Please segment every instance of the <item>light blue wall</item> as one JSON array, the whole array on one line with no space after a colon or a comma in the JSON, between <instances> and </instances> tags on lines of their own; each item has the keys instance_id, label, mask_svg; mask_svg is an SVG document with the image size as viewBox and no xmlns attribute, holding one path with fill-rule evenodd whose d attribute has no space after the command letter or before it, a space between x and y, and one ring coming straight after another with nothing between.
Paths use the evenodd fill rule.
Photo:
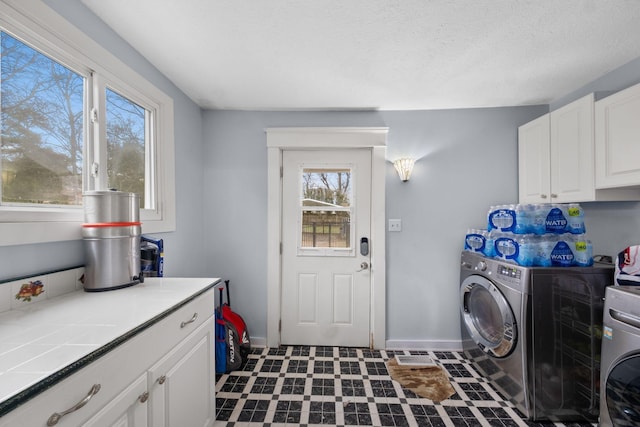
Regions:
<instances>
[{"instance_id":1,"label":"light blue wall","mask_svg":"<svg viewBox=\"0 0 640 427\"><path fill-rule=\"evenodd\" d=\"M179 90L125 42L116 35L78 0L46 0L46 3L127 64L173 98L175 115L175 157L177 213L177 232L165 233L155 235L164 239L166 260L165 270L168 275L177 276L203 276L212 272L205 266L202 256L204 245L201 232L204 215L202 199L203 188L202 171L203 173L202 116L200 108ZM84 253L81 240L41 245L29 245L6 247L0 247L0 280L64 267L84 264Z\"/></svg>"},{"instance_id":2,"label":"light blue wall","mask_svg":"<svg viewBox=\"0 0 640 427\"><path fill-rule=\"evenodd\" d=\"M204 114L205 158L205 208L211 215L204 233L213 244L207 249L212 270L231 280L233 305L246 319L254 336L266 337L267 287L266 277L267 163L265 128L284 126L389 126L387 158L392 160L403 155L421 157L408 184L400 181L391 163L387 164L386 217L402 219L403 232L387 234L387 336L393 340L447 341L459 339L458 306L459 255L467 227L483 227L489 204L517 202L517 126L547 112L546 106L511 108L423 111L341 112L254 112L208 111Z\"/></svg>"},{"instance_id":3,"label":"light blue wall","mask_svg":"<svg viewBox=\"0 0 640 427\"><path fill-rule=\"evenodd\" d=\"M387 339L403 341L449 341L458 339L458 255L466 228L484 226L487 207L495 203L515 202L517 198L517 126L548 112L548 106L484 109L427 111L343 112L262 112L201 111L198 107L127 44L106 27L77 0L46 0L48 4L172 97L175 110L177 232L163 234L167 248L167 274L173 276L220 276L231 279L233 305L247 319L252 336L266 337L266 252L267 166L265 128L297 126L386 126L390 128L388 139L388 160L404 155L420 156L410 183L401 183L391 165L387 166L386 217L403 219L403 232L387 234ZM587 229L596 253L613 254L627 245L640 242L640 203L585 203ZM0 248L0 279L84 263L81 241ZM640 64L637 60L552 103L549 108L554 109L591 91L615 91L639 82Z\"/></svg>"}]
</instances>

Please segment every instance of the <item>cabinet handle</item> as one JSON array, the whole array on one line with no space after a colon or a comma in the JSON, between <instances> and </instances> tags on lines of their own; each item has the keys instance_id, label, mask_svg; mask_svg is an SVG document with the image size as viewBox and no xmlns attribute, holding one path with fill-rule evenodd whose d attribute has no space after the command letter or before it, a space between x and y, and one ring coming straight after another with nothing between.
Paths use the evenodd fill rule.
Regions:
<instances>
[{"instance_id":1,"label":"cabinet handle","mask_svg":"<svg viewBox=\"0 0 640 427\"><path fill-rule=\"evenodd\" d=\"M551 193L551 198L556 198L559 196L557 194Z\"/></svg>"},{"instance_id":2,"label":"cabinet handle","mask_svg":"<svg viewBox=\"0 0 640 427\"><path fill-rule=\"evenodd\" d=\"M53 426L57 424L61 418L81 408L87 404L91 400L94 395L98 393L101 387L100 384L94 384L85 398L84 398L72 407L66 410L59 413L53 413L49 418L47 422L47 426Z\"/></svg>"},{"instance_id":3,"label":"cabinet handle","mask_svg":"<svg viewBox=\"0 0 640 427\"><path fill-rule=\"evenodd\" d=\"M166 380L166 375L162 375L162 376L158 378L157 382L162 385Z\"/></svg>"},{"instance_id":4,"label":"cabinet handle","mask_svg":"<svg viewBox=\"0 0 640 427\"><path fill-rule=\"evenodd\" d=\"M546 199L547 197L547 195L546 194L542 194L539 196L543 199Z\"/></svg>"},{"instance_id":5,"label":"cabinet handle","mask_svg":"<svg viewBox=\"0 0 640 427\"><path fill-rule=\"evenodd\" d=\"M140 395L138 399L140 403L144 403L148 400L149 394L146 390L145 392Z\"/></svg>"},{"instance_id":6,"label":"cabinet handle","mask_svg":"<svg viewBox=\"0 0 640 427\"><path fill-rule=\"evenodd\" d=\"M194 322L197 318L198 315L197 312L195 312L190 320L181 322L180 327L183 328L189 324Z\"/></svg>"}]
</instances>

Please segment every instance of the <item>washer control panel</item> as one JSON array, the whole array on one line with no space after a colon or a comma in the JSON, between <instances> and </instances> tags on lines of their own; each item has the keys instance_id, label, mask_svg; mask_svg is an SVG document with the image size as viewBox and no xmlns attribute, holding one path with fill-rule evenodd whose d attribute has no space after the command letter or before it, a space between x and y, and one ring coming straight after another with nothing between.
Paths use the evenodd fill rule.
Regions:
<instances>
[{"instance_id":1,"label":"washer control panel","mask_svg":"<svg viewBox=\"0 0 640 427\"><path fill-rule=\"evenodd\" d=\"M497 274L500 276L505 277L511 279L520 280L521 278L521 274L522 274L521 270L515 267L500 264L497 268Z\"/></svg>"}]
</instances>

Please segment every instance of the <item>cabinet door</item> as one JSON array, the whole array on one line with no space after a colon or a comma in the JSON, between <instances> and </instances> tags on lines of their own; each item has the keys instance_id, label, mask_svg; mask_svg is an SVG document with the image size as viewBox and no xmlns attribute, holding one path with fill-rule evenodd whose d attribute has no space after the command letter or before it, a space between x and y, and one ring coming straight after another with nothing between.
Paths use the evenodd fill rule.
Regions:
<instances>
[{"instance_id":1,"label":"cabinet door","mask_svg":"<svg viewBox=\"0 0 640 427\"><path fill-rule=\"evenodd\" d=\"M123 427L136 427L147 426L147 401L148 397L147 388L147 375L143 374L88 421L82 426L87 427L98 427L102 426Z\"/></svg>"},{"instance_id":2,"label":"cabinet door","mask_svg":"<svg viewBox=\"0 0 640 427\"><path fill-rule=\"evenodd\" d=\"M549 113L518 128L519 190L519 203L541 203L550 202L549 198L550 188L549 157Z\"/></svg>"},{"instance_id":3,"label":"cabinet door","mask_svg":"<svg viewBox=\"0 0 640 427\"><path fill-rule=\"evenodd\" d=\"M596 102L595 112L596 130L595 144L596 150L596 188L607 188L640 185L640 85L636 85Z\"/></svg>"},{"instance_id":4,"label":"cabinet door","mask_svg":"<svg viewBox=\"0 0 640 427\"><path fill-rule=\"evenodd\" d=\"M211 426L215 418L215 395L214 348L214 318L210 317L182 342L166 355L149 370L148 376L150 395L150 425L155 427L194 426Z\"/></svg>"},{"instance_id":5,"label":"cabinet door","mask_svg":"<svg viewBox=\"0 0 640 427\"><path fill-rule=\"evenodd\" d=\"M550 164L551 202L563 203L595 200L594 151L594 98L592 93L550 113Z\"/></svg>"}]
</instances>

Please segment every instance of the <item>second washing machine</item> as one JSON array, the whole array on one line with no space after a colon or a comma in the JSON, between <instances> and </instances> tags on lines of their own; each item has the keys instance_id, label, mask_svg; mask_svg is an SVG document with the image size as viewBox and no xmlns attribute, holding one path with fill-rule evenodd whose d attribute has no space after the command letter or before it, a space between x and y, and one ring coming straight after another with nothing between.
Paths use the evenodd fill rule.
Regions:
<instances>
[{"instance_id":1,"label":"second washing machine","mask_svg":"<svg viewBox=\"0 0 640 427\"><path fill-rule=\"evenodd\" d=\"M600 355L604 289L613 283L614 266L605 264L592 267L522 267L475 253L464 251L461 256L460 295L461 319L461 335L464 355L478 372L499 392L519 409L526 419L536 420L596 422L599 412Z\"/></svg>"},{"instance_id":2,"label":"second washing machine","mask_svg":"<svg viewBox=\"0 0 640 427\"><path fill-rule=\"evenodd\" d=\"M600 427L634 427L640 425L640 287L634 286L615 286L607 289L606 294L603 325L602 360L600 420Z\"/></svg>"}]
</instances>

